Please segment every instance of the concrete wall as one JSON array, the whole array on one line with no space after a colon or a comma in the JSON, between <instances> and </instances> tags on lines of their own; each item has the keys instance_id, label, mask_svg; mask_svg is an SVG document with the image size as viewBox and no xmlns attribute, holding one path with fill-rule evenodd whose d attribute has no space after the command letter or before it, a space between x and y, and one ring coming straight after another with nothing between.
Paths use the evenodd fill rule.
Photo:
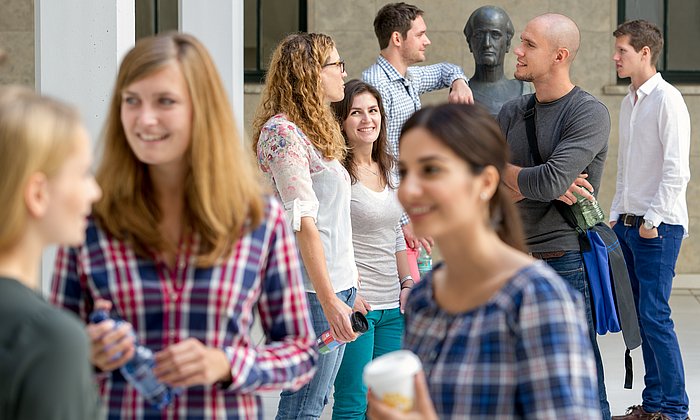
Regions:
<instances>
[{"instance_id":1,"label":"concrete wall","mask_svg":"<svg viewBox=\"0 0 700 420\"><path fill-rule=\"evenodd\" d=\"M34 43L34 2L29 0L0 0L0 48L6 52L7 56L4 64L0 65L0 84L21 84L34 87L34 56L35 52Z\"/></svg>"}]
</instances>

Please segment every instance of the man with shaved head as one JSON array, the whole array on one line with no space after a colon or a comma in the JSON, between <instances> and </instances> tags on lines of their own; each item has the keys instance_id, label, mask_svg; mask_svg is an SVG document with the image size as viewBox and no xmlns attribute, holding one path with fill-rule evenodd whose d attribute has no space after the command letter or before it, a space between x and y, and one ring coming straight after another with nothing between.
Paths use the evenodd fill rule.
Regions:
<instances>
[{"instance_id":1,"label":"man with shaved head","mask_svg":"<svg viewBox=\"0 0 700 420\"><path fill-rule=\"evenodd\" d=\"M517 59L515 79L533 83L536 93L522 96L504 104L497 118L511 150L511 163L506 169L503 182L509 187L521 213L528 246L532 256L543 260L556 270L565 281L582 294L590 337L596 361L599 398L603 419L611 419L610 410L605 391L602 363L592 319L591 299L577 231L569 225L554 205L553 200L560 200L570 205L576 202L574 191L590 199L599 187L607 153L610 128L609 110L598 100L571 82L570 69L580 45L580 35L577 25L565 15L549 13L536 17L528 22L520 37L521 42L514 49ZM536 150L530 148L526 127L526 112L528 118L534 118Z\"/></svg>"}]
</instances>

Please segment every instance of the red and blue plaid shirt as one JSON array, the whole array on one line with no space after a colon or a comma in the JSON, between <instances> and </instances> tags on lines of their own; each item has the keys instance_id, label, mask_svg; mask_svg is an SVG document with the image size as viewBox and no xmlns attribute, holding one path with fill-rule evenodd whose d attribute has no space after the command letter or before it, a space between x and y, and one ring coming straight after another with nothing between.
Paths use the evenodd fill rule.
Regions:
<instances>
[{"instance_id":1,"label":"red and blue plaid shirt","mask_svg":"<svg viewBox=\"0 0 700 420\"><path fill-rule=\"evenodd\" d=\"M262 418L261 399L253 391L295 389L312 379L316 359L315 336L312 328L302 281L297 249L280 203L268 197L262 224L238 241L230 258L213 267L197 267L194 262L198 244L197 235L181 244L173 270L158 259L146 259L136 256L130 244L112 238L92 219L89 224L85 243L77 248L61 248L57 256L51 295L52 302L74 312L86 320L95 300L101 298L113 302L112 314L132 324L139 341L155 352L192 336L208 346L223 349L230 358L232 382L225 390L216 385L189 387L161 412L152 409L124 379L118 370L100 377L100 390L110 419L214 419ZM258 313L267 340L257 347L251 337L255 309Z\"/></svg>"}]
</instances>

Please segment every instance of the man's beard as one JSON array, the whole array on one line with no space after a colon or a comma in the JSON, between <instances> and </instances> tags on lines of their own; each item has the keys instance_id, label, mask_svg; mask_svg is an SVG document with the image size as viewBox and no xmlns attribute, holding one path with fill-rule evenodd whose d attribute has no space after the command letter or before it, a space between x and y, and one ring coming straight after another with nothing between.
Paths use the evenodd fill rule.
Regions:
<instances>
[{"instance_id":1,"label":"man's beard","mask_svg":"<svg viewBox=\"0 0 700 420\"><path fill-rule=\"evenodd\" d=\"M515 79L526 82L534 82L534 76L530 73L529 73L522 75L518 75L518 73L516 71L514 74Z\"/></svg>"}]
</instances>

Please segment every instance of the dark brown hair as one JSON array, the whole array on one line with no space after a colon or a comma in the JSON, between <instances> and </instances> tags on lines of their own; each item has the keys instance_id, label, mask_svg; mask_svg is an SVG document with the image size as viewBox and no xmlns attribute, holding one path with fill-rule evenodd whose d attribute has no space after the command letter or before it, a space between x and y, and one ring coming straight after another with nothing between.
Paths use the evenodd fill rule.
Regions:
<instances>
[{"instance_id":1,"label":"dark brown hair","mask_svg":"<svg viewBox=\"0 0 700 420\"><path fill-rule=\"evenodd\" d=\"M631 20L620 24L617 29L613 32L613 36L617 38L622 36L629 35L630 39L630 44L637 53L645 46L649 47L651 54L651 65L655 67L664 44L663 36L659 28L655 25L645 20Z\"/></svg>"},{"instance_id":2,"label":"dark brown hair","mask_svg":"<svg viewBox=\"0 0 700 420\"><path fill-rule=\"evenodd\" d=\"M402 2L386 4L378 12L373 22L375 34L379 43L380 49L385 49L389 44L391 36L394 32L399 32L404 40L407 36L407 32L411 29L412 23L418 16L422 16L424 11L415 6Z\"/></svg>"},{"instance_id":3,"label":"dark brown hair","mask_svg":"<svg viewBox=\"0 0 700 420\"><path fill-rule=\"evenodd\" d=\"M404 125L401 132L401 137L410 130L416 128L423 128L449 148L460 158L465 161L475 175L479 174L489 165L496 168L502 180L504 170L508 161L508 148L498 124L484 108L478 105L450 104L442 105L425 107L411 116ZM511 201L505 185L501 181L489 203L489 212L493 229L506 244L521 251L526 252L520 216L518 210Z\"/></svg>"},{"instance_id":4,"label":"dark brown hair","mask_svg":"<svg viewBox=\"0 0 700 420\"><path fill-rule=\"evenodd\" d=\"M377 140L373 143L371 155L372 160L378 163L381 175L385 183L391 188L396 188L395 183L391 176L395 161L393 157L388 151L385 113L380 93L372 86L358 79L353 79L345 84L345 95L343 100L331 104L331 107L341 127L343 126L344 122L348 117L355 97L360 94L365 93L370 93L377 101L381 117L380 131ZM357 168L354 159L354 153L348 140L347 135L343 130L343 136L345 140L348 151L343 163L349 174L353 184L357 182Z\"/></svg>"}]
</instances>

